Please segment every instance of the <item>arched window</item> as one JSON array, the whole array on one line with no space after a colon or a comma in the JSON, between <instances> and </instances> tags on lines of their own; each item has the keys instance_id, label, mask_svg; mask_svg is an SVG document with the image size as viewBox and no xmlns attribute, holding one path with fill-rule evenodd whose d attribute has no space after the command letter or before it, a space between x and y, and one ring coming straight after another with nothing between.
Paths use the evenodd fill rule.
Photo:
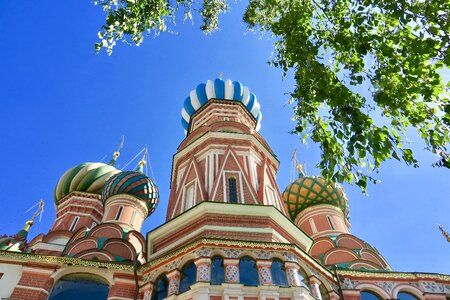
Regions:
<instances>
[{"instance_id":1,"label":"arched window","mask_svg":"<svg viewBox=\"0 0 450 300\"><path fill-rule=\"evenodd\" d=\"M152 300L161 300L167 297L168 293L168 280L165 274L162 274L156 279L155 284L153 290Z\"/></svg>"},{"instance_id":2,"label":"arched window","mask_svg":"<svg viewBox=\"0 0 450 300\"><path fill-rule=\"evenodd\" d=\"M236 179L232 177L228 179L229 191L229 202L232 203L238 203L237 187L236 183Z\"/></svg>"},{"instance_id":3,"label":"arched window","mask_svg":"<svg viewBox=\"0 0 450 300\"><path fill-rule=\"evenodd\" d=\"M213 256L211 260L211 284L214 285L219 285L225 282L224 266L223 262L223 258L219 256Z\"/></svg>"},{"instance_id":4,"label":"arched window","mask_svg":"<svg viewBox=\"0 0 450 300\"><path fill-rule=\"evenodd\" d=\"M397 299L402 300L418 300L418 298L412 294L407 292L399 292L397 296Z\"/></svg>"},{"instance_id":5,"label":"arched window","mask_svg":"<svg viewBox=\"0 0 450 300\"><path fill-rule=\"evenodd\" d=\"M80 218L79 216L76 216L73 220L71 225L69 229L69 231L74 231L77 225Z\"/></svg>"},{"instance_id":6,"label":"arched window","mask_svg":"<svg viewBox=\"0 0 450 300\"><path fill-rule=\"evenodd\" d=\"M185 264L181 270L180 278L180 282L179 293L183 293L189 290L191 285L195 283L196 281L196 273L197 269L195 263L192 261L186 264Z\"/></svg>"},{"instance_id":7,"label":"arched window","mask_svg":"<svg viewBox=\"0 0 450 300\"><path fill-rule=\"evenodd\" d=\"M383 299L376 294L372 292L366 291L362 291L360 294L360 300L381 300Z\"/></svg>"},{"instance_id":8,"label":"arched window","mask_svg":"<svg viewBox=\"0 0 450 300\"><path fill-rule=\"evenodd\" d=\"M283 286L288 286L287 278L283 262L279 259L275 259L272 261L271 270L273 282L274 285Z\"/></svg>"},{"instance_id":9,"label":"arched window","mask_svg":"<svg viewBox=\"0 0 450 300\"><path fill-rule=\"evenodd\" d=\"M115 220L119 220L121 218L124 207L122 206L120 206L118 210L116 215Z\"/></svg>"},{"instance_id":10,"label":"arched window","mask_svg":"<svg viewBox=\"0 0 450 300\"><path fill-rule=\"evenodd\" d=\"M107 299L109 291L109 286L104 281L104 280L96 276L93 276L89 274L74 274L62 278L55 284L50 295L48 299L51 300L74 300L79 299L88 300Z\"/></svg>"},{"instance_id":11,"label":"arched window","mask_svg":"<svg viewBox=\"0 0 450 300\"><path fill-rule=\"evenodd\" d=\"M259 285L258 271L257 268L255 260L250 257L246 256L245 256L240 259L239 264L239 269L240 283L246 285L251 286L255 286Z\"/></svg>"}]
</instances>

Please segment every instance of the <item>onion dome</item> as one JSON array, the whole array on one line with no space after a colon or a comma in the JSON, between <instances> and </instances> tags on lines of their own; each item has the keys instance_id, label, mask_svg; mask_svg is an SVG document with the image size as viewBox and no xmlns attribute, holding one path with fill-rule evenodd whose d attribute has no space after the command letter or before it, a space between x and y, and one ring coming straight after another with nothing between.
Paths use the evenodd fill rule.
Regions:
<instances>
[{"instance_id":1,"label":"onion dome","mask_svg":"<svg viewBox=\"0 0 450 300\"><path fill-rule=\"evenodd\" d=\"M181 123L186 132L188 129L191 116L200 108L206 104L211 99L235 100L243 103L250 113L254 116L257 121L256 130L259 130L261 126L260 123L262 118L262 114L260 110L260 105L255 94L252 93L247 86L243 86L241 82L237 81L231 81L230 79L224 80L218 78L213 81L209 80L205 83L199 84L196 89L192 90L184 102L184 106L181 112L182 116Z\"/></svg>"},{"instance_id":2,"label":"onion dome","mask_svg":"<svg viewBox=\"0 0 450 300\"><path fill-rule=\"evenodd\" d=\"M159 193L157 187L152 180L141 172L137 171L125 171L116 174L109 179L104 188L102 195L105 202L106 200L112 196L120 194L127 194L136 197L144 202L148 209L148 215L150 215L157 207L159 200Z\"/></svg>"},{"instance_id":3,"label":"onion dome","mask_svg":"<svg viewBox=\"0 0 450 300\"><path fill-rule=\"evenodd\" d=\"M283 193L282 197L288 209L290 216L294 220L300 212L309 207L322 204L329 204L338 207L343 212L345 217L348 219L349 215L348 202L347 198L342 188L337 183L332 182L328 186L322 177L310 176L305 176L301 173L298 179L286 187L285 191Z\"/></svg>"},{"instance_id":4,"label":"onion dome","mask_svg":"<svg viewBox=\"0 0 450 300\"><path fill-rule=\"evenodd\" d=\"M72 168L65 172L58 182L55 190L54 197L56 203L64 197L74 191L92 193L97 194L101 194L103 188L108 179L115 174L121 172L114 167L115 159L118 155L116 152L113 159L109 164L101 163L88 162L80 164Z\"/></svg>"}]
</instances>

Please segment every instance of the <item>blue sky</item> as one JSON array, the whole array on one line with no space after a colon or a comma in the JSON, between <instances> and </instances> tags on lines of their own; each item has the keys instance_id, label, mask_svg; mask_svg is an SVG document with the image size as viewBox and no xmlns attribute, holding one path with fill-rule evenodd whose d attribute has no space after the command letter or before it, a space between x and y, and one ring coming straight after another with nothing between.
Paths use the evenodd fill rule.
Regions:
<instances>
[{"instance_id":1,"label":"blue sky","mask_svg":"<svg viewBox=\"0 0 450 300\"><path fill-rule=\"evenodd\" d=\"M140 47L132 47L122 44L116 47L112 56L94 54L94 47L98 31L104 19L103 11L88 1L29 1L31 2L0 1L0 126L1 132L0 155L3 173L0 182L0 233L11 234L20 229L32 213L23 214L42 197L46 203L42 222L32 227L31 236L48 231L54 219L53 191L58 179L68 169L82 162L108 160L120 142L121 134L125 135L125 145L118 163L123 166L147 144L149 148L150 159L161 196L160 205L154 214L146 221L142 231L146 232L164 222L169 193L169 185L172 156L184 137L180 121L180 113L184 100L197 84L216 78L223 72L223 77L241 81L257 95L264 116L260 133L268 142L281 162L278 174L278 183L281 191L289 184L290 160L293 149L298 148L299 162L307 161L308 174L313 175L319 172L314 167L320 156L316 145L301 146L299 138L288 133L294 128L292 108L287 105L287 93L293 89L293 79L289 76L282 80L280 71L266 64L272 52L272 40L267 36L246 32L245 26L240 20L245 2L232 5L232 11L221 18L221 30L207 37L199 31L200 21L196 18L193 25L180 22L174 29L178 34L163 34L155 39L148 37ZM436 222L450 230L449 200L450 170L430 167L437 158L421 149L425 147L415 136L411 136L412 144L421 165L417 170L395 161L384 164L378 177L383 182L368 188L370 196L364 196L358 188L345 186L350 203L351 232L373 245L382 253L395 270L450 273L450 244L446 242L437 228Z\"/></svg>"}]
</instances>

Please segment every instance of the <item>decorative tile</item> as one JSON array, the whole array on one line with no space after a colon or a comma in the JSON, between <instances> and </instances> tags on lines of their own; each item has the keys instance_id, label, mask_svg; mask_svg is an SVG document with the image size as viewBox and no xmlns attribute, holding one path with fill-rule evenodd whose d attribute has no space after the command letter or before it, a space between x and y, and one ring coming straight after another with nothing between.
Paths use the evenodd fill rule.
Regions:
<instances>
[{"instance_id":1,"label":"decorative tile","mask_svg":"<svg viewBox=\"0 0 450 300\"><path fill-rule=\"evenodd\" d=\"M196 253L198 257L211 257L212 251L212 249L203 247L204 248L199 249Z\"/></svg>"},{"instance_id":2,"label":"decorative tile","mask_svg":"<svg viewBox=\"0 0 450 300\"><path fill-rule=\"evenodd\" d=\"M381 287L389 293L391 293L393 288L393 283L391 282L386 282L382 281L384 282L376 282L377 285Z\"/></svg>"},{"instance_id":3,"label":"decorative tile","mask_svg":"<svg viewBox=\"0 0 450 300\"><path fill-rule=\"evenodd\" d=\"M286 268L286 273L289 286L300 286L300 281L298 271L296 268Z\"/></svg>"},{"instance_id":4,"label":"decorative tile","mask_svg":"<svg viewBox=\"0 0 450 300\"><path fill-rule=\"evenodd\" d=\"M208 264L201 264L197 266L197 271L196 275L197 281L210 281L210 265Z\"/></svg>"},{"instance_id":5,"label":"decorative tile","mask_svg":"<svg viewBox=\"0 0 450 300\"><path fill-rule=\"evenodd\" d=\"M439 292L439 288L435 282L422 281L420 282L423 288L426 292L433 293L437 293Z\"/></svg>"},{"instance_id":6,"label":"decorative tile","mask_svg":"<svg viewBox=\"0 0 450 300\"><path fill-rule=\"evenodd\" d=\"M242 251L237 249L227 249L225 252L227 258L238 258L240 255Z\"/></svg>"},{"instance_id":7,"label":"decorative tile","mask_svg":"<svg viewBox=\"0 0 450 300\"><path fill-rule=\"evenodd\" d=\"M269 285L273 283L272 278L271 271L270 267L266 266L258 266L258 272L260 284L265 285Z\"/></svg>"},{"instance_id":8,"label":"decorative tile","mask_svg":"<svg viewBox=\"0 0 450 300\"><path fill-rule=\"evenodd\" d=\"M226 282L237 283L239 282L239 269L237 265L225 265L225 280Z\"/></svg>"}]
</instances>

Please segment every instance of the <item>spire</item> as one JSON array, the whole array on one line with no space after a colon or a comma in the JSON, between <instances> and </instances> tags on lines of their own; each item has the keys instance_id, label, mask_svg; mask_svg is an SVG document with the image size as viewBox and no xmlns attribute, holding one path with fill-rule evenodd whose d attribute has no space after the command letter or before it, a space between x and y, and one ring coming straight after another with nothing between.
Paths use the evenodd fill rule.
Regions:
<instances>
[{"instance_id":1,"label":"spire","mask_svg":"<svg viewBox=\"0 0 450 300\"><path fill-rule=\"evenodd\" d=\"M437 225L438 227L444 236L447 240L447 242L450 242L450 234L443 229L443 227L438 224Z\"/></svg>"},{"instance_id":2,"label":"spire","mask_svg":"<svg viewBox=\"0 0 450 300\"><path fill-rule=\"evenodd\" d=\"M26 221L25 226L18 232L14 236L10 237L4 236L0 238L0 250L11 251L16 251L23 252L26 248L26 240L29 230L33 224L35 219L39 214L43 212L44 203L42 199L40 199L38 208L30 220Z\"/></svg>"},{"instance_id":3,"label":"spire","mask_svg":"<svg viewBox=\"0 0 450 300\"><path fill-rule=\"evenodd\" d=\"M137 171L142 172L140 173L144 173L144 167L146 163L148 149L147 151L147 145L145 145L144 150L144 152L141 160L139 161L138 166L136 170Z\"/></svg>"},{"instance_id":4,"label":"spire","mask_svg":"<svg viewBox=\"0 0 450 300\"><path fill-rule=\"evenodd\" d=\"M108 164L112 166L116 166L115 165L117 159L120 155L120 151L123 147L124 143L124 135L122 135L122 139L120 144L117 150L113 153L113 157Z\"/></svg>"}]
</instances>

